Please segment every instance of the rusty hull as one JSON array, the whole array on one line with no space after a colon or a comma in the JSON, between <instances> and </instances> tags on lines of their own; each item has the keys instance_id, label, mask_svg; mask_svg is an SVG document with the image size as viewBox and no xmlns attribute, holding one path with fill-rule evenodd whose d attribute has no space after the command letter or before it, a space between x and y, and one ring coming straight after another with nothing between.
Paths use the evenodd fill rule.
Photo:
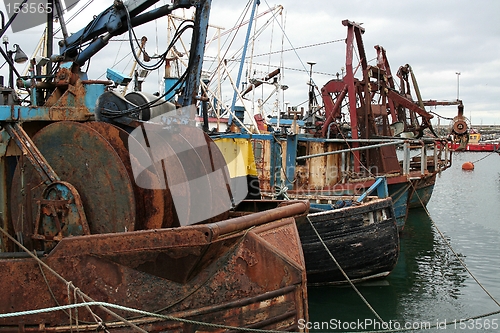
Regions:
<instances>
[{"instance_id":1,"label":"rusty hull","mask_svg":"<svg viewBox=\"0 0 500 333\"><path fill-rule=\"evenodd\" d=\"M93 300L111 303L155 313L211 323L240 327L286 330L298 330L298 319L308 320L305 264L294 216L307 213L308 205L304 201L291 205L215 223L174 228L69 237L63 238L51 252L40 257L42 261ZM42 268L35 258L8 258L12 253L2 253L0 259L0 276L3 286L0 296L0 314L53 307L81 301L74 299L72 289L46 268ZM60 311L20 317L0 318L0 331L50 331L67 332L77 330L75 319L78 318L80 332L99 328L86 308L79 308L78 313L73 310L71 314ZM116 313L149 332L168 331L177 332L222 331L224 330L117 311ZM132 329L100 308L92 307L92 311L105 321L108 330L127 331Z\"/></svg>"}]
</instances>

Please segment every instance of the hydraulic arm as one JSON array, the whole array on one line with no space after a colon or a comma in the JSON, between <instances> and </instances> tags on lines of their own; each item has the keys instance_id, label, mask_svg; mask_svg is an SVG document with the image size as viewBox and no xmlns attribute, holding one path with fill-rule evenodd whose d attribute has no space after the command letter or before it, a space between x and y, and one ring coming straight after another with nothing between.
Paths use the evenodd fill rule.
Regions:
<instances>
[{"instance_id":1,"label":"hydraulic arm","mask_svg":"<svg viewBox=\"0 0 500 333\"><path fill-rule=\"evenodd\" d=\"M72 59L80 66L107 45L110 39L127 31L129 27L135 27L166 15L179 8L189 8L201 1L194 2L189 0L175 0L173 4L163 6L140 15L139 14L159 1L157 0L129 0L127 1L115 0L114 4L98 15L85 27L79 31L67 37L59 43L62 60L68 60ZM80 52L77 52L81 46L88 41L92 41L87 47ZM64 25L63 20L60 24Z\"/></svg>"}]
</instances>

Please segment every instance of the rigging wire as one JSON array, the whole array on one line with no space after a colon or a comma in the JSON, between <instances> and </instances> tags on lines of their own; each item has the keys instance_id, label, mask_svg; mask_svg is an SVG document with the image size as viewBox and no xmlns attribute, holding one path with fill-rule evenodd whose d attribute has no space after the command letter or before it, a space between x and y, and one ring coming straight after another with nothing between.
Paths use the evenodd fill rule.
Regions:
<instances>
[{"instance_id":1,"label":"rigging wire","mask_svg":"<svg viewBox=\"0 0 500 333\"><path fill-rule=\"evenodd\" d=\"M289 67L277 65L271 65L272 68L278 67L284 69L286 69L292 71L302 72L309 73L310 71L303 69ZM329 73L325 72L313 71L313 74L335 77L336 75L337 74ZM268 67L269 65L270 64L258 63L253 62L253 64L259 66ZM229 63L235 63L239 62L239 60L233 59L227 59L226 61ZM216 57L214 56L204 56L204 59L216 59Z\"/></svg>"},{"instance_id":2,"label":"rigging wire","mask_svg":"<svg viewBox=\"0 0 500 333\"><path fill-rule=\"evenodd\" d=\"M130 56L130 52L129 52L116 63L115 66L119 64L124 60L128 58ZM98 80L104 76L105 74L106 76L106 72L102 73L97 79ZM112 68L114 68L113 66Z\"/></svg>"},{"instance_id":3,"label":"rigging wire","mask_svg":"<svg viewBox=\"0 0 500 333\"><path fill-rule=\"evenodd\" d=\"M473 163L474 164L482 160L483 160L493 154L498 153L498 151L494 150L493 151L486 155L481 158L480 158L477 160L470 163Z\"/></svg>"},{"instance_id":4,"label":"rigging wire","mask_svg":"<svg viewBox=\"0 0 500 333\"><path fill-rule=\"evenodd\" d=\"M240 16L237 20L237 22L240 21L240 23L235 31L231 39L231 35L228 36L225 40L222 46L224 48L226 44L229 40L229 44L225 52L221 58L222 59L226 59L230 48L233 44L237 35L237 34L242 26L244 17L245 17L249 10L250 9L252 0L249 0L244 10L240 15ZM217 64L217 67L215 68L213 72L218 72L216 71L220 70L221 64ZM210 66L208 70L210 70Z\"/></svg>"},{"instance_id":5,"label":"rigging wire","mask_svg":"<svg viewBox=\"0 0 500 333\"><path fill-rule=\"evenodd\" d=\"M417 197L433 226L436 230L448 248L452 253L461 265L468 273L471 277L477 284L495 304L500 308L500 303L486 288L470 270L465 263L454 249L443 233L432 218L429 211L426 206L423 202L418 193L412 181L412 186ZM486 157L490 155L489 153Z\"/></svg>"},{"instance_id":6,"label":"rigging wire","mask_svg":"<svg viewBox=\"0 0 500 333\"><path fill-rule=\"evenodd\" d=\"M83 6L74 13L71 17L66 20L66 24L70 23L73 19L77 16L91 4L94 0L88 0ZM68 7L66 9L67 12L77 4L79 3L77 1L75 4L71 5ZM58 28L54 31L54 35L58 33L62 30L60 26L59 28Z\"/></svg>"},{"instance_id":7,"label":"rigging wire","mask_svg":"<svg viewBox=\"0 0 500 333\"><path fill-rule=\"evenodd\" d=\"M345 41L345 38L341 39L338 39L319 43L311 44L293 48L285 49L283 49L279 51L274 51L272 52L255 55L252 57L259 57L264 56L281 53L293 51L301 49L305 49L324 45L334 43L341 42ZM281 43L284 44L284 42Z\"/></svg>"},{"instance_id":8,"label":"rigging wire","mask_svg":"<svg viewBox=\"0 0 500 333\"><path fill-rule=\"evenodd\" d=\"M272 14L274 19L277 23L281 30L284 36L292 48L292 49L297 57L297 58L301 64L304 70L307 71L307 68L302 60L298 54L297 50L293 45L291 41L285 31L283 26L281 25L279 21L276 17L275 13L273 12ZM269 9L271 8L267 1L268 0L264 0ZM315 84L312 78L311 79L314 85Z\"/></svg>"},{"instance_id":9,"label":"rigging wire","mask_svg":"<svg viewBox=\"0 0 500 333\"><path fill-rule=\"evenodd\" d=\"M251 40L250 43L255 43L255 41L265 30L268 27L272 20L270 19L260 28L255 33L254 31L254 35ZM239 56L242 52L244 45L240 46L238 50L236 50L230 58L233 63L233 64L235 68L240 61L241 60L235 60L235 58L240 58ZM216 70L212 72L212 76L210 77L211 82L218 70L220 70L221 64L217 64ZM222 57L222 59L227 59L227 54L229 50L229 46L225 53ZM235 38L238 31L236 31L233 40L230 42L233 43ZM251 60L246 62L251 64ZM247 58L252 59L252 57L245 57ZM238 26L241 27L241 25ZM263 65L266 66L268 65Z\"/></svg>"},{"instance_id":10,"label":"rigging wire","mask_svg":"<svg viewBox=\"0 0 500 333\"><path fill-rule=\"evenodd\" d=\"M432 111L427 111L432 114L433 114L442 119L453 121L454 119L455 118L446 117L442 116L437 113Z\"/></svg>"},{"instance_id":11,"label":"rigging wire","mask_svg":"<svg viewBox=\"0 0 500 333\"><path fill-rule=\"evenodd\" d=\"M123 43L124 42L120 42L118 50L116 53L116 54L115 58L113 62L112 69L116 64L116 63L118 56L120 53Z\"/></svg>"},{"instance_id":12,"label":"rigging wire","mask_svg":"<svg viewBox=\"0 0 500 333\"><path fill-rule=\"evenodd\" d=\"M282 50L280 57L280 82L282 82L285 80L284 61L284 42L285 40L283 34L281 36L281 52ZM282 98L282 107L284 111L288 111L284 109L287 107L286 106L285 99L285 90L281 88ZM282 22L282 25L285 29L286 25L286 17L287 19L286 12L284 16L283 13L281 18ZM280 112L280 110L277 111Z\"/></svg>"}]
</instances>

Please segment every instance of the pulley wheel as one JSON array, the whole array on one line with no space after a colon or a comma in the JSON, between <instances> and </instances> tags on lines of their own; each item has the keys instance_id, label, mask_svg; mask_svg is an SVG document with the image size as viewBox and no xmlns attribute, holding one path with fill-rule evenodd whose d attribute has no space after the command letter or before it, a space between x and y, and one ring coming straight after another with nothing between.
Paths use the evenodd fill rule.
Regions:
<instances>
[{"instance_id":1,"label":"pulley wheel","mask_svg":"<svg viewBox=\"0 0 500 333\"><path fill-rule=\"evenodd\" d=\"M88 122L84 124L89 126L105 138L119 156L125 167L131 180L134 191L136 207L136 220L135 229L150 229L161 228L163 224L165 206L165 191L160 189L157 179L152 172L145 172L141 174L140 182L150 185L147 188L138 186L134 178L133 168L138 168L139 160L130 155L128 147L129 140L133 140L128 133L124 130L111 124L103 122ZM145 150L141 151L141 156L147 156L147 152Z\"/></svg>"},{"instance_id":2,"label":"pulley wheel","mask_svg":"<svg viewBox=\"0 0 500 333\"><path fill-rule=\"evenodd\" d=\"M50 124L39 131L33 138L33 142L61 180L69 183L75 187L81 197L85 214L92 234L132 231L135 227L136 211L133 186L127 170L118 154L105 138L89 126L73 122L63 121ZM11 199L12 218L15 232L24 234L25 241L29 242L28 238L33 232L37 208L37 200L41 199L41 194L46 186L42 181L39 175L26 158L23 163L19 163L16 168L12 186Z\"/></svg>"},{"instance_id":3,"label":"pulley wheel","mask_svg":"<svg viewBox=\"0 0 500 333\"><path fill-rule=\"evenodd\" d=\"M460 119L458 120L456 120L453 125L453 131L457 134L461 135L466 133L468 128L467 124L464 120Z\"/></svg>"}]
</instances>

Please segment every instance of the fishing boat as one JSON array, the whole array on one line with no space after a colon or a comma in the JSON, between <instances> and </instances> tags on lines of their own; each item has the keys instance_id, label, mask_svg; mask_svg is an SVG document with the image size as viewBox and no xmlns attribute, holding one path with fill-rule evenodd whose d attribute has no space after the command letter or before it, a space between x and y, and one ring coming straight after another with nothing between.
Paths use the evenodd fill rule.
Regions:
<instances>
[{"instance_id":1,"label":"fishing boat","mask_svg":"<svg viewBox=\"0 0 500 333\"><path fill-rule=\"evenodd\" d=\"M306 220L300 220L298 224L299 233L306 263L308 285L328 285L362 281L388 276L396 264L399 254L399 232L391 198L389 197L385 177L378 178L372 186L359 196L345 196L334 194L319 195L311 191L298 194L283 188L280 193L265 190L262 184L269 184L261 178L269 177L267 182L276 183L276 177L285 177L279 169L274 173L257 172L259 161L254 156L255 140L271 139L272 135L247 135L227 133L213 138L225 158L231 177L232 187L247 187L250 198L262 198L261 207L275 207L284 200L304 200L310 203L311 209ZM257 210L255 203L244 201L238 206L248 210ZM275 156L280 160L289 160L290 156L281 155ZM375 191L375 196L371 195Z\"/></svg>"},{"instance_id":2,"label":"fishing boat","mask_svg":"<svg viewBox=\"0 0 500 333\"><path fill-rule=\"evenodd\" d=\"M331 197L325 197L313 200L322 207L317 209L318 204L311 204L312 210L307 216L310 223L299 224L298 228L306 262L308 285L342 284L350 281L354 283L388 276L395 267L399 256L399 235L390 198L371 197L362 203L351 198L338 198L335 203L331 205Z\"/></svg>"},{"instance_id":3,"label":"fishing boat","mask_svg":"<svg viewBox=\"0 0 500 333\"><path fill-rule=\"evenodd\" d=\"M386 277L390 274L396 265L399 255L399 232L397 227L391 198L387 196L387 186L384 178L379 178L374 186L363 195L357 198L336 196L304 196L299 198L310 203L311 208L307 218L296 220L306 263L307 277L308 286L323 285L332 285L362 282L367 280ZM238 206L248 210L256 211L262 207L275 207L283 201L264 199L258 207L255 201L244 201ZM376 197L367 195L378 188Z\"/></svg>"},{"instance_id":4,"label":"fishing boat","mask_svg":"<svg viewBox=\"0 0 500 333\"><path fill-rule=\"evenodd\" d=\"M313 194L318 195L360 195L374 183L377 176L385 176L393 203L399 229L403 230L409 209L415 206L425 206L431 197L437 174L450 167L452 160L446 139L435 135L431 122L433 115L426 111L413 71L409 65L401 66L395 75L401 80L397 90L384 47L377 45L377 65L369 65L362 38L365 29L353 22L344 19L343 24L347 29L345 72L325 84L321 89L322 107L317 103L315 87L311 76L309 84L309 109L289 107L270 119L260 114L246 122L254 125L236 131L243 135L247 133L251 136L257 167L257 172L262 192L272 193L286 190L289 195ZM241 121L231 107L230 114L234 124L240 127ZM353 63L356 46L360 63ZM416 101L411 97L416 94Z\"/></svg>"},{"instance_id":5,"label":"fishing boat","mask_svg":"<svg viewBox=\"0 0 500 333\"><path fill-rule=\"evenodd\" d=\"M473 129L470 129L467 137L467 141L464 148L459 142L452 142L448 143L450 149L457 151L484 152L492 152L500 150L500 142L497 140L482 140L481 134Z\"/></svg>"},{"instance_id":6,"label":"fishing boat","mask_svg":"<svg viewBox=\"0 0 500 333\"><path fill-rule=\"evenodd\" d=\"M307 212L306 203L291 204L283 208L270 210L203 225L66 237L61 239L52 251L12 251L0 253L0 275L5 287L0 299L0 330L47 331L93 331L104 329L112 331L137 330L150 332L169 331L195 332L200 330L248 327L267 329L297 329L297 320L307 318L307 301L305 269L294 217ZM4 246L10 247L10 242L2 242Z\"/></svg>"},{"instance_id":7,"label":"fishing boat","mask_svg":"<svg viewBox=\"0 0 500 333\"><path fill-rule=\"evenodd\" d=\"M4 286L0 298L0 331L32 331L57 332L92 331L189 332L235 330L243 327L270 330L299 330L298 320L308 321L305 263L296 224L308 212L309 202L294 201L269 209L263 207L256 213L236 209L238 189L230 187L228 170L221 152L206 134L188 124L198 91L204 42L211 2L207 0L194 3L180 1L140 14L156 2L145 0L126 3L116 2L99 15L95 16L87 27L69 36L65 33L60 56L54 56L54 75L40 75L41 59L31 59L30 76L18 78L18 86L29 91L29 100L20 102L13 86L1 88L6 104L0 106L0 278ZM82 66L102 48L111 37L121 34L123 30L163 16L177 9L195 7L189 69L178 84L184 88L179 108L169 102L156 105L164 96L148 103L134 104L115 91L111 81L89 80L81 70ZM64 19L59 5L55 7L64 31ZM125 78L117 74L113 82L123 82ZM6 56L7 62L14 72L14 63ZM8 29L7 23L0 35Z\"/></svg>"}]
</instances>

